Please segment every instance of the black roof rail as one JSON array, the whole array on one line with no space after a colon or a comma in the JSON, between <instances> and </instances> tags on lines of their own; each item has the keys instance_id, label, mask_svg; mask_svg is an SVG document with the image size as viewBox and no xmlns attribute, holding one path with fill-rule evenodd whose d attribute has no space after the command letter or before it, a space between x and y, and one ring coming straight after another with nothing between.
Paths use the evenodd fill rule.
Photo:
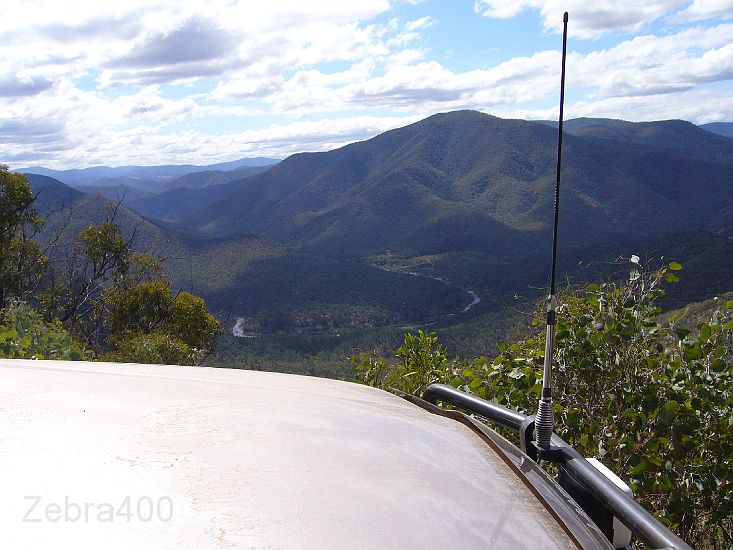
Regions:
<instances>
[{"instance_id":1,"label":"black roof rail","mask_svg":"<svg viewBox=\"0 0 733 550\"><path fill-rule=\"evenodd\" d=\"M635 500L624 492L559 436L553 433L551 452L538 451L533 440L534 418L443 384L431 384L423 393L423 399L433 404L439 401L469 413L474 414L501 426L515 430L519 433L522 450L534 460L539 458L559 464L561 470L560 483L565 489L568 475L592 496L596 502L625 525L637 539L649 547L656 549L692 550L690 546L663 525ZM579 503L594 520L593 510L587 510L584 503Z\"/></svg>"}]
</instances>

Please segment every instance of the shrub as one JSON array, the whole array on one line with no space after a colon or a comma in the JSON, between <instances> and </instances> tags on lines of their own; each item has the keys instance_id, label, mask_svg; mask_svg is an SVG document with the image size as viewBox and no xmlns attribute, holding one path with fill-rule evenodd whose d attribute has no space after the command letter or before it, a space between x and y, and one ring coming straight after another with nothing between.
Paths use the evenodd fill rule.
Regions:
<instances>
[{"instance_id":1,"label":"shrub","mask_svg":"<svg viewBox=\"0 0 733 550\"><path fill-rule=\"evenodd\" d=\"M625 284L612 282L566 290L559 300L556 333L555 395L556 431L585 456L596 456L628 482L642 504L693 546L726 549L733 544L733 362L732 353L733 301L723 305L693 331L658 322L656 301L664 295L663 284L677 281L681 265L673 263L661 270L646 272L637 264ZM538 306L534 333L515 343L499 342L499 354L492 360L480 358L469 361L442 359L429 365L424 361L399 363L360 358L356 369L362 382L379 369L383 385L407 391L423 389L412 382L417 378L431 377L528 414L535 414L541 388L544 342L543 303ZM402 357L426 357L437 344L432 334L416 338L419 345L430 343L429 347ZM411 374L418 369L423 375Z\"/></svg>"},{"instance_id":2,"label":"shrub","mask_svg":"<svg viewBox=\"0 0 733 550\"><path fill-rule=\"evenodd\" d=\"M114 339L112 351L102 356L102 360L117 362L130 362L137 363L194 365L200 362L204 355L202 351L189 346L184 342L164 332L154 332L152 333L134 333L118 336Z\"/></svg>"},{"instance_id":3,"label":"shrub","mask_svg":"<svg viewBox=\"0 0 733 550\"><path fill-rule=\"evenodd\" d=\"M93 353L87 350L70 335L58 321L48 322L44 321L41 315L25 302L14 302L0 312L0 357L10 359L48 359L71 360L93 360Z\"/></svg>"}]
</instances>

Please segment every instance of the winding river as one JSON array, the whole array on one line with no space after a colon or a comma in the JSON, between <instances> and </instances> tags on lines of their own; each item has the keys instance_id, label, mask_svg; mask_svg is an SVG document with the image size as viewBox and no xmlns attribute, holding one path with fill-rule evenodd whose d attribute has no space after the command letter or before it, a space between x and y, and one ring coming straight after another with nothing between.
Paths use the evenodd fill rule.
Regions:
<instances>
[{"instance_id":1,"label":"winding river","mask_svg":"<svg viewBox=\"0 0 733 550\"><path fill-rule=\"evenodd\" d=\"M475 291L449 282L442 278L430 275L422 274L412 271L402 271L421 265L419 264L414 264L409 266L405 266L398 268L388 268L380 266L373 266L386 271L408 274L412 276L433 279L453 288L457 288L467 293L471 300L459 313L465 313L480 303L481 299ZM244 329L242 325L244 319L239 317L231 330L233 336L241 338L249 338L256 337L256 334L248 334ZM402 328L410 329L435 325L440 320L426 321ZM452 313L447 316L450 317L456 315L456 313Z\"/></svg>"}]
</instances>

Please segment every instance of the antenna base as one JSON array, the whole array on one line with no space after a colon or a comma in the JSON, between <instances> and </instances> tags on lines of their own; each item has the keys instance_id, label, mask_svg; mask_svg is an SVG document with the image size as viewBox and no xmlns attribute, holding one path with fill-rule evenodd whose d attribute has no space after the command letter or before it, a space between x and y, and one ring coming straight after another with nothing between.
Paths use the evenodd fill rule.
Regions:
<instances>
[{"instance_id":1,"label":"antenna base","mask_svg":"<svg viewBox=\"0 0 733 550\"><path fill-rule=\"evenodd\" d=\"M543 460L556 463L564 460L562 452L562 448L555 445L549 445L545 448L539 447L535 439L535 431L536 421L535 417L530 415L525 417L519 428L521 450L533 460L536 462Z\"/></svg>"},{"instance_id":2,"label":"antenna base","mask_svg":"<svg viewBox=\"0 0 733 550\"><path fill-rule=\"evenodd\" d=\"M548 447L550 448L542 449L538 449L539 460L543 460L549 462L555 463L559 463L564 462L565 458L561 447L553 446Z\"/></svg>"},{"instance_id":3,"label":"antenna base","mask_svg":"<svg viewBox=\"0 0 733 550\"><path fill-rule=\"evenodd\" d=\"M551 440L555 424L553 404L551 398L544 398L539 401L538 412L535 418L535 438L536 446L541 450L550 448Z\"/></svg>"}]
</instances>

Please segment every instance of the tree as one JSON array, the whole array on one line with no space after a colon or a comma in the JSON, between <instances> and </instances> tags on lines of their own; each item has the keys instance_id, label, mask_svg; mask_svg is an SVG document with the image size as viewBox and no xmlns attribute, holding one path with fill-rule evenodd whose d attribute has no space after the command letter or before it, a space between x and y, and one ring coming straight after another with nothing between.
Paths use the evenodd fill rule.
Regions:
<instances>
[{"instance_id":1,"label":"tree","mask_svg":"<svg viewBox=\"0 0 733 550\"><path fill-rule=\"evenodd\" d=\"M152 257L132 250L137 230L124 237L116 221L119 203L109 211L106 221L83 228L68 246L58 246L60 237L69 227L63 222L48 245L51 261L33 238L45 224L33 208L35 197L26 176L9 172L6 166L0 164L0 310L20 299L32 299L40 305L45 325L39 325L36 313L26 304L11 308L4 314L15 322L26 321L53 339L61 325L87 348L114 360L197 364L213 349L221 325L208 311L203 299L186 292L172 293L170 280L163 275L162 265ZM5 334L6 351L30 349L35 332L9 328Z\"/></svg>"},{"instance_id":2,"label":"tree","mask_svg":"<svg viewBox=\"0 0 733 550\"><path fill-rule=\"evenodd\" d=\"M12 299L24 299L36 290L45 273L48 261L40 247L32 238L43 225L43 221L32 207L35 200L30 184L24 175L10 172L6 165L0 165L0 308L5 308Z\"/></svg>"},{"instance_id":3,"label":"tree","mask_svg":"<svg viewBox=\"0 0 733 550\"><path fill-rule=\"evenodd\" d=\"M375 358L366 353L349 357L357 374L357 380L368 385L379 387L396 387L405 392L420 395L430 384L442 381L451 364L449 360L445 346L439 343L437 336L433 333L425 333L420 329L416 335L409 333L405 334L404 341L394 354L398 363L390 365L384 358Z\"/></svg>"},{"instance_id":4,"label":"tree","mask_svg":"<svg viewBox=\"0 0 733 550\"><path fill-rule=\"evenodd\" d=\"M112 334L107 338L112 350L107 356L114 360L120 360L182 364L198 364L212 348L221 329L220 324L208 311L203 299L187 292L172 294L169 281L162 278L156 281L150 281L127 288L118 289L108 296Z\"/></svg>"},{"instance_id":5,"label":"tree","mask_svg":"<svg viewBox=\"0 0 733 550\"><path fill-rule=\"evenodd\" d=\"M149 262L133 252L131 246L133 238L125 239L115 221L114 212L109 220L96 226L90 225L80 232L62 256L55 255L55 260L51 267L46 288L38 297L48 319L57 318L88 345L99 350L105 338L106 299L108 294L118 287L138 284L141 271L132 269L136 261Z\"/></svg>"},{"instance_id":6,"label":"tree","mask_svg":"<svg viewBox=\"0 0 733 550\"><path fill-rule=\"evenodd\" d=\"M136 232L125 238L115 220L117 212L114 208L104 223L87 226L76 237L72 246L53 264L47 288L39 297L48 318L58 318L73 333L106 360L197 364L212 350L220 327L219 323L207 310L203 299L186 292L172 293L171 281L163 275L162 264L150 256L134 251L132 247Z\"/></svg>"}]
</instances>

